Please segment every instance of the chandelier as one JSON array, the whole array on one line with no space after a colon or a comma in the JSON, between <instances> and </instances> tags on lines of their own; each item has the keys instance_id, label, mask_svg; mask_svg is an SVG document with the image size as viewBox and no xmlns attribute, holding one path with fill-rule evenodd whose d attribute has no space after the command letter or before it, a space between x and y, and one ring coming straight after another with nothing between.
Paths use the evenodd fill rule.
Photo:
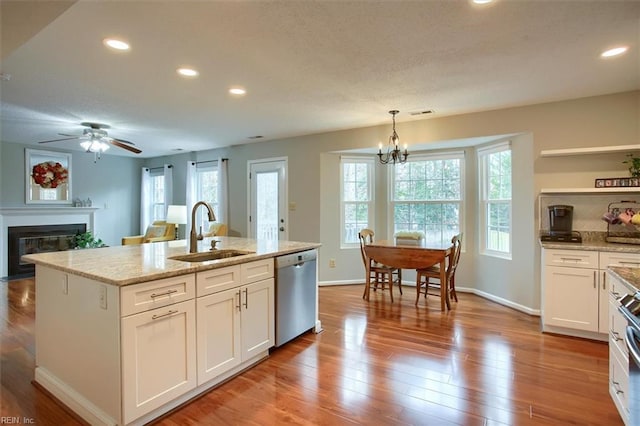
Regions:
<instances>
[{"instance_id":1,"label":"chandelier","mask_svg":"<svg viewBox=\"0 0 640 426\"><path fill-rule=\"evenodd\" d=\"M393 130L388 143L386 153L383 153L382 148L382 144L379 144L379 150L378 155L380 163L385 164L395 164L397 163L402 164L406 162L409 154L405 144L404 152L401 152L399 145L399 137L396 131L395 124L395 115L400 112L397 110L392 110L388 112L392 115L393 121Z\"/></svg>"}]
</instances>

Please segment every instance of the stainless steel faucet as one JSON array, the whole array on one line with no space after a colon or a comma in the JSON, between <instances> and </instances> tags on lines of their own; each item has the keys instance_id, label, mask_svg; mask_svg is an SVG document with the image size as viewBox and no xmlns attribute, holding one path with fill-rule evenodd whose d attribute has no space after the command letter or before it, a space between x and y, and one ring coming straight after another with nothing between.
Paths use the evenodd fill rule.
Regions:
<instances>
[{"instance_id":1,"label":"stainless steel faucet","mask_svg":"<svg viewBox=\"0 0 640 426\"><path fill-rule=\"evenodd\" d=\"M208 217L209 221L215 221L216 219L212 208L207 202L203 201L198 201L192 208L191 224L190 239L190 253L195 253L197 250L197 237L195 229L196 211L199 206L203 205L207 208L208 212Z\"/></svg>"}]
</instances>

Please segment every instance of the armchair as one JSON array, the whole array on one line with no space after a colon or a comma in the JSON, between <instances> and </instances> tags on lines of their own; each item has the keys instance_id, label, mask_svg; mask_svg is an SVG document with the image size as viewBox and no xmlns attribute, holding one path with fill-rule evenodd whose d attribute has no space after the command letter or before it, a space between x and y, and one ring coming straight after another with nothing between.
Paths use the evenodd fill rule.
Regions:
<instances>
[{"instance_id":1,"label":"armchair","mask_svg":"<svg viewBox=\"0 0 640 426\"><path fill-rule=\"evenodd\" d=\"M153 242L174 240L175 236L175 224L164 221L155 221L150 225L148 226L144 235L126 236L122 238L122 245L129 245Z\"/></svg>"},{"instance_id":2,"label":"armchair","mask_svg":"<svg viewBox=\"0 0 640 426\"><path fill-rule=\"evenodd\" d=\"M211 223L208 232L204 233L203 235L204 237L219 236L226 236L228 231L227 225L222 223Z\"/></svg>"}]
</instances>

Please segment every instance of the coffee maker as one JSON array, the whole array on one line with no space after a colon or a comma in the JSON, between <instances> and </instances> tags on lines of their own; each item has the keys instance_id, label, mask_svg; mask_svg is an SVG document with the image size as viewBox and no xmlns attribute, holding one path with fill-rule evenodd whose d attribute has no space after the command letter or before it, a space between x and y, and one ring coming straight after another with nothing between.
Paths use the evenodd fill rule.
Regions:
<instances>
[{"instance_id":1,"label":"coffee maker","mask_svg":"<svg viewBox=\"0 0 640 426\"><path fill-rule=\"evenodd\" d=\"M567 205L552 205L548 206L549 222L549 233L545 235L541 236L542 241L566 242L581 243L581 237L578 232L574 232L572 228L573 212L573 206Z\"/></svg>"}]
</instances>

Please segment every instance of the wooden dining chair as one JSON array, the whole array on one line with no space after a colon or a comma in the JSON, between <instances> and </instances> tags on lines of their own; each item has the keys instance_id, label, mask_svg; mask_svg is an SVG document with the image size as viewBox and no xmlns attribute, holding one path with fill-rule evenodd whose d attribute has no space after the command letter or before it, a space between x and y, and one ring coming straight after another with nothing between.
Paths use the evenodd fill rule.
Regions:
<instances>
[{"instance_id":1,"label":"wooden dining chair","mask_svg":"<svg viewBox=\"0 0 640 426\"><path fill-rule=\"evenodd\" d=\"M428 268L421 269L417 269L416 290L416 299L415 304L417 307L420 296L423 293L425 298L429 295L441 297L442 293L440 278L440 265L437 264ZM458 303L457 295L455 289L455 274L459 261L461 250L461 244L462 234L458 234L451 239L452 247L451 252L447 259L446 274L447 286L444 294L448 299L452 298Z\"/></svg>"},{"instance_id":2,"label":"wooden dining chair","mask_svg":"<svg viewBox=\"0 0 640 426\"><path fill-rule=\"evenodd\" d=\"M373 242L374 234L373 230L365 228L360 231L358 235L360 243L361 255L366 272L367 269L367 264L369 263L369 281L372 288L376 291L379 285L382 291L384 291L386 285L389 289L391 301L393 302L393 283L397 282L400 293L402 295L402 289L401 285L402 277L401 269L392 267L375 262L373 259L369 259L365 253L364 246ZM367 293L367 289L366 287L362 298L365 298ZM368 284L365 281L365 286Z\"/></svg>"}]
</instances>

